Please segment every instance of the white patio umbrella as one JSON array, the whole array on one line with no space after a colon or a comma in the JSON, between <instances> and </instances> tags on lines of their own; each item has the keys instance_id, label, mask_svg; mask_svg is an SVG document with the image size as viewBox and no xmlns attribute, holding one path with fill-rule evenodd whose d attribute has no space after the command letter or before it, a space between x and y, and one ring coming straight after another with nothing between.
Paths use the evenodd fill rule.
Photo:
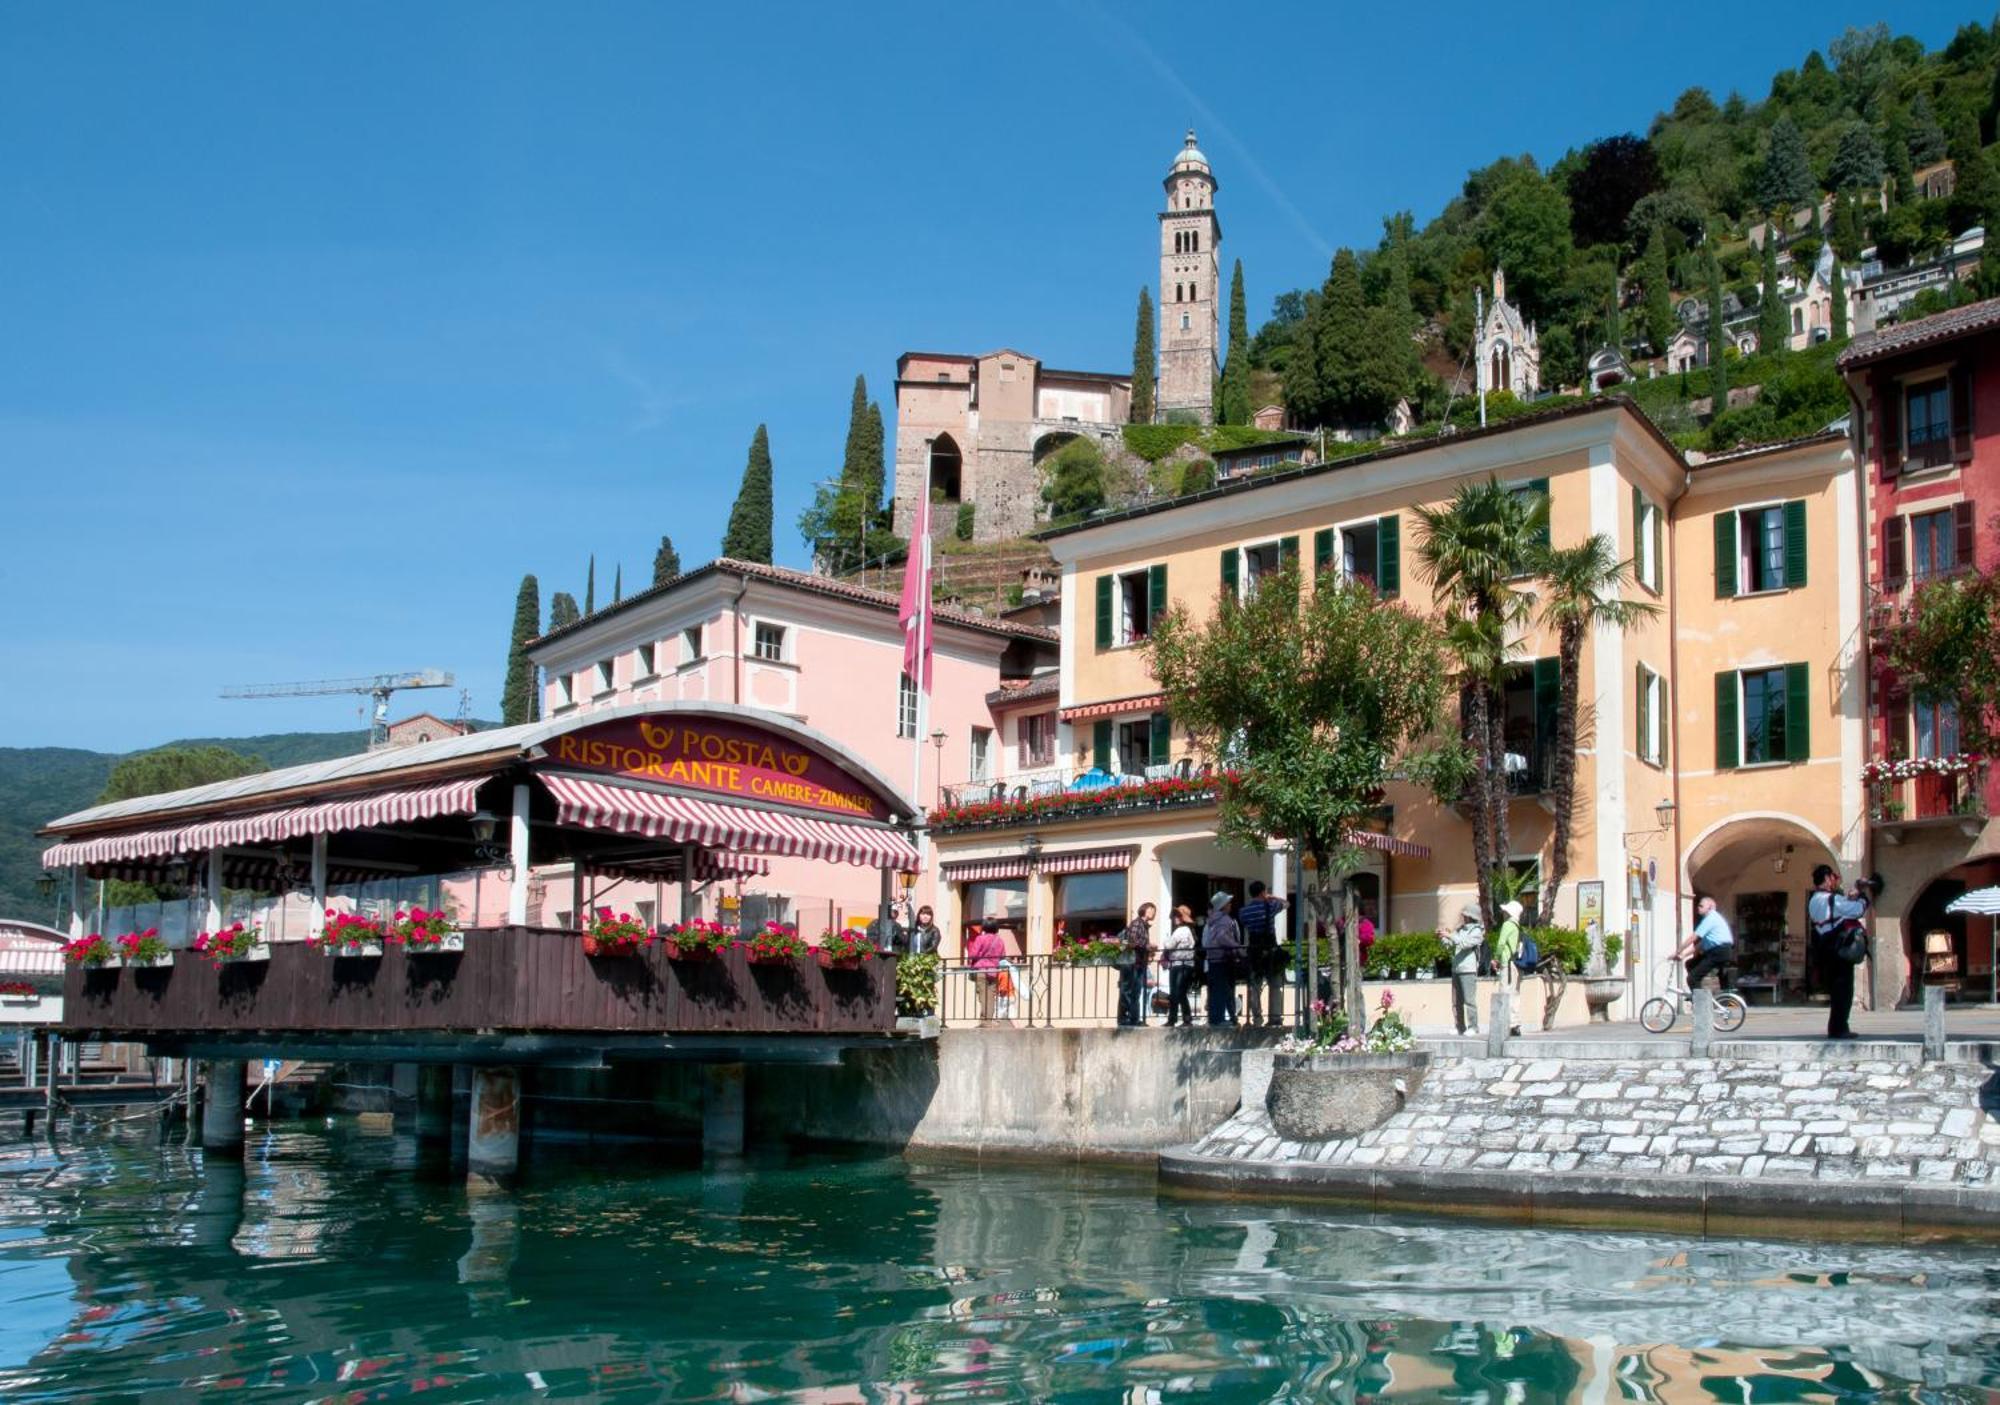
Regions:
<instances>
[{"instance_id":1,"label":"white patio umbrella","mask_svg":"<svg viewBox=\"0 0 2000 1405\"><path fill-rule=\"evenodd\" d=\"M2000 926L2000 884L1966 892L1946 906L1946 912L1989 916L1989 1003L2000 1003L2000 969L1994 959L1996 944L1995 929Z\"/></svg>"}]
</instances>

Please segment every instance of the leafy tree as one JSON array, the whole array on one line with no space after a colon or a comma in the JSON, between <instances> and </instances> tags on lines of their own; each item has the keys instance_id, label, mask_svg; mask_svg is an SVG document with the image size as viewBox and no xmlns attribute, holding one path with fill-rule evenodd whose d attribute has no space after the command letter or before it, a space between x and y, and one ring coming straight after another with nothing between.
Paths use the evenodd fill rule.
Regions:
<instances>
[{"instance_id":1,"label":"leafy tree","mask_svg":"<svg viewBox=\"0 0 2000 1405\"><path fill-rule=\"evenodd\" d=\"M1758 329L1758 350L1763 353L1776 353L1788 348L1790 324L1785 298L1780 288L1777 258L1777 240L1774 233L1764 241L1762 254L1763 268L1759 306Z\"/></svg>"},{"instance_id":2,"label":"leafy tree","mask_svg":"<svg viewBox=\"0 0 2000 1405\"><path fill-rule=\"evenodd\" d=\"M1460 714L1475 766L1470 777L1444 777L1464 782L1459 789L1437 789L1438 799L1447 804L1466 803L1471 812L1473 848L1481 904L1490 922L1498 919L1492 895L1492 871L1510 852L1510 821L1502 693L1509 668L1507 639L1529 619L1533 603L1525 573L1536 561L1549 519L1547 496L1519 493L1491 477L1462 485L1446 506L1416 508L1416 552L1421 576L1430 585L1444 615L1459 688Z\"/></svg>"},{"instance_id":3,"label":"leafy tree","mask_svg":"<svg viewBox=\"0 0 2000 1405\"><path fill-rule=\"evenodd\" d=\"M1308 314L1294 327L1294 343L1287 360L1283 383L1284 401L1292 424L1303 426L1320 424L1323 420L1324 396L1319 374L1317 340L1322 319L1320 311L1321 298L1317 294L1310 300Z\"/></svg>"},{"instance_id":4,"label":"leafy tree","mask_svg":"<svg viewBox=\"0 0 2000 1405\"><path fill-rule=\"evenodd\" d=\"M1575 243L1580 246L1624 242L1632 209L1660 187L1659 161L1648 143L1635 135L1625 134L1594 142L1584 150L1579 166L1566 184L1570 207L1570 224Z\"/></svg>"},{"instance_id":5,"label":"leafy tree","mask_svg":"<svg viewBox=\"0 0 2000 1405\"><path fill-rule=\"evenodd\" d=\"M1069 441L1047 458L1042 465L1044 480L1041 496L1049 506L1051 518L1060 521L1090 513L1106 505L1108 498L1106 465L1097 443L1089 438L1079 437Z\"/></svg>"},{"instance_id":6,"label":"leafy tree","mask_svg":"<svg viewBox=\"0 0 2000 1405\"><path fill-rule=\"evenodd\" d=\"M1945 205L1949 232L1955 236L1975 226L1993 228L1996 217L2000 217L2000 175L1996 175L1993 159L1982 149L1957 163L1956 184Z\"/></svg>"},{"instance_id":7,"label":"leafy tree","mask_svg":"<svg viewBox=\"0 0 2000 1405\"><path fill-rule=\"evenodd\" d=\"M1288 363L1297 328L1305 318L1307 310L1307 295L1301 290L1292 290L1275 297L1270 315L1251 339L1250 362L1253 369L1271 370L1283 374Z\"/></svg>"},{"instance_id":8,"label":"leafy tree","mask_svg":"<svg viewBox=\"0 0 2000 1405\"><path fill-rule=\"evenodd\" d=\"M1832 334L1834 341L1845 341L1849 335L1848 302L1844 286L1843 262L1837 255L1832 264L1830 283Z\"/></svg>"},{"instance_id":9,"label":"leafy tree","mask_svg":"<svg viewBox=\"0 0 2000 1405\"><path fill-rule=\"evenodd\" d=\"M1367 307L1358 264L1351 250L1338 250L1316 316L1315 345L1321 402L1319 419L1351 424L1377 424L1387 416L1408 383L1402 356L1396 349L1386 310Z\"/></svg>"},{"instance_id":10,"label":"leafy tree","mask_svg":"<svg viewBox=\"0 0 2000 1405\"><path fill-rule=\"evenodd\" d=\"M681 573L681 563L679 555L673 544L670 536L663 535L653 563L653 584L657 586L665 583Z\"/></svg>"},{"instance_id":11,"label":"leafy tree","mask_svg":"<svg viewBox=\"0 0 2000 1405\"><path fill-rule=\"evenodd\" d=\"M1511 163L1495 179L1480 219L1479 245L1494 263L1506 270L1511 291L1531 318L1547 321L1573 252L1568 198L1529 163Z\"/></svg>"},{"instance_id":12,"label":"leafy tree","mask_svg":"<svg viewBox=\"0 0 2000 1405\"><path fill-rule=\"evenodd\" d=\"M1154 311L1149 288L1142 285L1138 299L1132 370L1131 422L1140 424L1151 423L1155 414L1155 393L1156 361Z\"/></svg>"},{"instance_id":13,"label":"leafy tree","mask_svg":"<svg viewBox=\"0 0 2000 1405\"><path fill-rule=\"evenodd\" d=\"M127 755L117 761L95 803L100 805L238 778L270 769L259 756L245 755L223 746L208 744L182 744Z\"/></svg>"},{"instance_id":14,"label":"leafy tree","mask_svg":"<svg viewBox=\"0 0 2000 1405\"><path fill-rule=\"evenodd\" d=\"M773 472L766 425L759 424L749 450L746 466L721 545L721 556L732 559L770 565L773 553Z\"/></svg>"},{"instance_id":15,"label":"leafy tree","mask_svg":"<svg viewBox=\"0 0 2000 1405\"><path fill-rule=\"evenodd\" d=\"M1541 379L1545 387L1580 385L1584 375L1585 363L1574 334L1566 324L1555 324L1540 333Z\"/></svg>"},{"instance_id":16,"label":"leafy tree","mask_svg":"<svg viewBox=\"0 0 2000 1405\"><path fill-rule=\"evenodd\" d=\"M1641 271L1644 298L1643 313L1645 334L1654 354L1663 356L1674 331L1674 318L1671 299L1670 278L1663 228L1655 224L1647 241Z\"/></svg>"},{"instance_id":17,"label":"leafy tree","mask_svg":"<svg viewBox=\"0 0 2000 1405\"><path fill-rule=\"evenodd\" d=\"M540 700L535 668L528 656L525 645L538 634L540 613L538 581L533 574L524 575L518 592L502 695L502 725L516 725L538 720Z\"/></svg>"},{"instance_id":18,"label":"leafy tree","mask_svg":"<svg viewBox=\"0 0 2000 1405\"><path fill-rule=\"evenodd\" d=\"M865 377L857 375L852 394L849 423L840 477L831 484L818 484L812 504L799 516L798 529L820 568L837 575L860 570L900 545L890 530L882 504L885 470L883 433L879 405L868 400Z\"/></svg>"},{"instance_id":19,"label":"leafy tree","mask_svg":"<svg viewBox=\"0 0 2000 1405\"><path fill-rule=\"evenodd\" d=\"M1943 159L1946 154L1946 140L1944 131L1937 118L1928 94L1920 91L1912 102L1908 112L1905 141L1909 159L1919 165L1927 165Z\"/></svg>"},{"instance_id":20,"label":"leafy tree","mask_svg":"<svg viewBox=\"0 0 2000 1405\"><path fill-rule=\"evenodd\" d=\"M1557 635L1558 699L1550 789L1553 812L1552 854L1547 880L1540 886L1541 925L1554 923L1557 892L1567 874L1576 798L1579 700L1584 692L1579 663L1584 640L1599 630L1624 631L1660 612L1650 601L1623 599L1619 591L1632 565L1619 559L1615 542L1601 532L1574 546L1546 551L1538 564L1542 579L1537 613L1543 627Z\"/></svg>"},{"instance_id":21,"label":"leafy tree","mask_svg":"<svg viewBox=\"0 0 2000 1405\"><path fill-rule=\"evenodd\" d=\"M1969 572L1921 586L1898 620L1884 632L1883 657L1916 697L1934 701L1951 700L1958 709L1961 751L1991 755L2000 744L2000 571Z\"/></svg>"},{"instance_id":22,"label":"leafy tree","mask_svg":"<svg viewBox=\"0 0 2000 1405\"><path fill-rule=\"evenodd\" d=\"M1828 236L1839 259L1850 260L1857 259L1866 241L1857 200L1852 192L1842 192L1835 195Z\"/></svg>"},{"instance_id":23,"label":"leafy tree","mask_svg":"<svg viewBox=\"0 0 2000 1405\"><path fill-rule=\"evenodd\" d=\"M551 599L549 615L549 632L553 632L576 623L581 617L577 602L573 596L565 592L555 592Z\"/></svg>"},{"instance_id":24,"label":"leafy tree","mask_svg":"<svg viewBox=\"0 0 2000 1405\"><path fill-rule=\"evenodd\" d=\"M1698 240L1706 229L1709 213L1699 201L1686 191L1672 189L1652 192L1641 199L1631 209L1625 232L1627 240L1636 247L1643 247L1654 227L1665 228L1677 234L1684 245Z\"/></svg>"},{"instance_id":25,"label":"leafy tree","mask_svg":"<svg viewBox=\"0 0 2000 1405\"><path fill-rule=\"evenodd\" d=\"M1222 379L1219 420L1222 424L1247 425L1251 418L1249 339L1243 281L1242 263L1239 258L1235 262L1231 281L1229 327L1226 359Z\"/></svg>"},{"instance_id":26,"label":"leafy tree","mask_svg":"<svg viewBox=\"0 0 2000 1405\"><path fill-rule=\"evenodd\" d=\"M587 571L586 588L583 609L585 616L595 613L594 586L594 553L590 556Z\"/></svg>"},{"instance_id":27,"label":"leafy tree","mask_svg":"<svg viewBox=\"0 0 2000 1405\"><path fill-rule=\"evenodd\" d=\"M1706 343L1712 398L1711 415L1721 413L1728 408L1728 371L1726 359L1728 341L1725 325L1725 297L1720 268L1711 243L1705 261L1707 314Z\"/></svg>"},{"instance_id":28,"label":"leafy tree","mask_svg":"<svg viewBox=\"0 0 2000 1405\"><path fill-rule=\"evenodd\" d=\"M1843 128L1828 176L1828 185L1836 191L1873 190L1880 188L1885 175L1881 144L1867 123L1859 120L1849 123Z\"/></svg>"},{"instance_id":29,"label":"leafy tree","mask_svg":"<svg viewBox=\"0 0 2000 1405\"><path fill-rule=\"evenodd\" d=\"M1222 597L1203 620L1177 604L1155 626L1145 646L1152 671L1166 695L1168 713L1186 730L1196 754L1223 772L1218 834L1261 853L1272 838L1293 841L1312 858L1323 879L1315 896L1314 919L1331 927L1329 877L1351 870L1361 855L1351 842L1391 779L1409 775L1454 789L1467 775L1463 749L1443 736L1450 691L1448 659L1437 624L1356 584L1319 580L1303 600L1296 565L1265 579L1245 603ZM1363 1028L1360 961L1350 926L1340 964L1345 1008L1354 1028Z\"/></svg>"},{"instance_id":30,"label":"leafy tree","mask_svg":"<svg viewBox=\"0 0 2000 1405\"><path fill-rule=\"evenodd\" d=\"M1756 182L1756 198L1760 209L1781 216L1811 201L1816 191L1803 138L1798 127L1789 116L1781 116L1772 127L1765 157Z\"/></svg>"}]
</instances>

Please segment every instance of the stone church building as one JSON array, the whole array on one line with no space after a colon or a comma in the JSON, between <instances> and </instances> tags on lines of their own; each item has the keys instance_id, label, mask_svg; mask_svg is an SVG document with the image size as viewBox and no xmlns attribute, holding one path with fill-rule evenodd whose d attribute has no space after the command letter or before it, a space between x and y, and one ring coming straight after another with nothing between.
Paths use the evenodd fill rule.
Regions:
<instances>
[{"instance_id":1,"label":"stone church building","mask_svg":"<svg viewBox=\"0 0 2000 1405\"><path fill-rule=\"evenodd\" d=\"M1507 301L1504 270L1494 270L1491 297L1481 321L1476 348L1477 389L1482 392L1507 391L1524 400L1532 398L1540 391L1540 355L1537 329L1523 318L1518 308Z\"/></svg>"},{"instance_id":2,"label":"stone church building","mask_svg":"<svg viewBox=\"0 0 2000 1405\"><path fill-rule=\"evenodd\" d=\"M1033 531L1041 513L1041 464L1066 442L1088 435L1111 450L1131 416L1132 380L1130 374L1052 369L1030 354L1005 348L983 354L907 352L897 362L894 531L907 537L921 493L931 494L934 535L953 531L961 504L974 504L973 539L987 542ZM1158 418L1209 424L1220 361L1220 227L1213 204L1217 182L1190 129L1164 180L1167 208L1159 213L1158 366L1155 400Z\"/></svg>"}]
</instances>

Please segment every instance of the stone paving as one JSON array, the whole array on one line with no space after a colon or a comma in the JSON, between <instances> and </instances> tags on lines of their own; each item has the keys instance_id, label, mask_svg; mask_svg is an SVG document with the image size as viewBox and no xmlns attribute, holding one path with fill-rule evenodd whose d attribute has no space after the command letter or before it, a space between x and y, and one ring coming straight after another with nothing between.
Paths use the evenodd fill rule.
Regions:
<instances>
[{"instance_id":1,"label":"stone paving","mask_svg":"<svg viewBox=\"0 0 2000 1405\"><path fill-rule=\"evenodd\" d=\"M1272 1055L1245 1052L1242 1107L1188 1150L1198 1157L1245 1166L1284 1163L1387 1170L1402 1167L1528 1176L1568 1173L2000 1187L2000 1072L1973 1060L1922 1063L1883 1056L1835 1063L1800 1052L1796 1057L1602 1059L1567 1057L1435 1057L1425 1080L1406 1106L1381 1126L1354 1139L1301 1143L1278 1137L1264 1108Z\"/></svg>"}]
</instances>

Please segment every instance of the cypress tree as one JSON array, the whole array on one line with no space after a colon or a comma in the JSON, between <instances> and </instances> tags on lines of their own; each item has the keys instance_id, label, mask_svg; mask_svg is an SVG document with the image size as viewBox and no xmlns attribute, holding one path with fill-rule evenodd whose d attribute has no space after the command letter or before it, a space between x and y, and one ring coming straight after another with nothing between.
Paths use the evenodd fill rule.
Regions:
<instances>
[{"instance_id":1,"label":"cypress tree","mask_svg":"<svg viewBox=\"0 0 2000 1405\"><path fill-rule=\"evenodd\" d=\"M721 547L721 556L752 563L771 564L773 552L773 473L766 426L760 424L755 432L737 497L734 502Z\"/></svg>"},{"instance_id":2,"label":"cypress tree","mask_svg":"<svg viewBox=\"0 0 2000 1405\"><path fill-rule=\"evenodd\" d=\"M1728 370L1726 360L1727 337L1724 326L1724 308L1722 274L1711 242L1705 262L1708 309L1707 342L1712 400L1711 415L1722 413L1728 407Z\"/></svg>"},{"instance_id":3,"label":"cypress tree","mask_svg":"<svg viewBox=\"0 0 2000 1405\"><path fill-rule=\"evenodd\" d=\"M1927 93L1919 92L1910 107L1905 137L1907 157L1916 164L1927 165L1942 159L1946 153L1946 138Z\"/></svg>"},{"instance_id":4,"label":"cypress tree","mask_svg":"<svg viewBox=\"0 0 2000 1405\"><path fill-rule=\"evenodd\" d=\"M584 615L595 613L594 594L594 553L591 553L588 566L585 597L583 607Z\"/></svg>"},{"instance_id":5,"label":"cypress tree","mask_svg":"<svg viewBox=\"0 0 2000 1405\"><path fill-rule=\"evenodd\" d=\"M1836 255L1832 263L1830 286L1832 333L1834 341L1845 340L1849 337L1849 327L1847 299L1844 287L1844 277L1841 259Z\"/></svg>"},{"instance_id":6,"label":"cypress tree","mask_svg":"<svg viewBox=\"0 0 2000 1405\"><path fill-rule=\"evenodd\" d=\"M1309 299L1306 313L1293 328L1291 333L1293 344L1283 375L1283 396L1288 415L1295 426L1308 427L1323 422L1323 397L1318 372L1317 346L1324 299L1314 295Z\"/></svg>"},{"instance_id":7,"label":"cypress tree","mask_svg":"<svg viewBox=\"0 0 2000 1405\"><path fill-rule=\"evenodd\" d=\"M1391 221L1391 246L1386 256L1390 261L1385 305L1395 343L1388 352L1403 376L1402 392L1406 393L1416 385L1421 368L1421 358L1415 337L1418 327L1411 290L1407 244L1407 229L1404 216Z\"/></svg>"},{"instance_id":8,"label":"cypress tree","mask_svg":"<svg viewBox=\"0 0 2000 1405\"><path fill-rule=\"evenodd\" d=\"M622 562L614 568L614 584L613 605L619 603L622 599Z\"/></svg>"},{"instance_id":9,"label":"cypress tree","mask_svg":"<svg viewBox=\"0 0 2000 1405\"><path fill-rule=\"evenodd\" d=\"M653 584L657 587L681 573L681 565L679 556L672 543L670 536L663 535L653 563Z\"/></svg>"},{"instance_id":10,"label":"cypress tree","mask_svg":"<svg viewBox=\"0 0 2000 1405\"><path fill-rule=\"evenodd\" d=\"M539 697L535 668L527 654L527 644L539 631L540 610L538 580L533 574L524 575L518 592L503 687L502 706L502 725L516 725L539 720Z\"/></svg>"},{"instance_id":11,"label":"cypress tree","mask_svg":"<svg viewBox=\"0 0 2000 1405\"><path fill-rule=\"evenodd\" d=\"M580 612L575 597L565 592L556 592L551 599L549 618L549 631L553 632L575 623L580 619Z\"/></svg>"},{"instance_id":12,"label":"cypress tree","mask_svg":"<svg viewBox=\"0 0 2000 1405\"><path fill-rule=\"evenodd\" d=\"M1154 310L1148 287L1142 286L1138 300L1133 358L1130 421L1139 424L1151 423L1155 415L1156 357Z\"/></svg>"},{"instance_id":13,"label":"cypress tree","mask_svg":"<svg viewBox=\"0 0 2000 1405\"><path fill-rule=\"evenodd\" d=\"M1622 353L1624 349L1624 338L1618 274L1614 266L1612 272L1604 329L1606 345L1616 352Z\"/></svg>"},{"instance_id":14,"label":"cypress tree","mask_svg":"<svg viewBox=\"0 0 2000 1405\"><path fill-rule=\"evenodd\" d=\"M1790 322L1784 299L1779 287L1776 237L1773 233L1764 243L1758 326L1758 349L1760 353L1772 354L1787 349L1789 344Z\"/></svg>"},{"instance_id":15,"label":"cypress tree","mask_svg":"<svg viewBox=\"0 0 2000 1405\"><path fill-rule=\"evenodd\" d=\"M1664 355L1673 334L1673 315L1670 291L1670 276L1663 229L1660 224L1654 224L1648 239L1641 267L1644 298L1643 309L1646 336L1655 355Z\"/></svg>"},{"instance_id":16,"label":"cypress tree","mask_svg":"<svg viewBox=\"0 0 2000 1405\"><path fill-rule=\"evenodd\" d=\"M1248 424L1251 414L1249 376L1249 341L1241 259L1235 261L1231 282L1228 342L1220 396L1220 423L1236 425Z\"/></svg>"},{"instance_id":17,"label":"cypress tree","mask_svg":"<svg viewBox=\"0 0 2000 1405\"><path fill-rule=\"evenodd\" d=\"M845 441L840 479L843 485L850 488L858 488L866 482L865 447L868 402L864 375L857 374L851 396L849 422Z\"/></svg>"},{"instance_id":18,"label":"cypress tree","mask_svg":"<svg viewBox=\"0 0 2000 1405\"><path fill-rule=\"evenodd\" d=\"M889 527L891 514L885 501L887 485L886 458L886 436L880 404L871 401L868 411L868 432L864 442L864 453L873 485L872 495L867 498L865 504L873 519L871 525L885 530Z\"/></svg>"}]
</instances>

